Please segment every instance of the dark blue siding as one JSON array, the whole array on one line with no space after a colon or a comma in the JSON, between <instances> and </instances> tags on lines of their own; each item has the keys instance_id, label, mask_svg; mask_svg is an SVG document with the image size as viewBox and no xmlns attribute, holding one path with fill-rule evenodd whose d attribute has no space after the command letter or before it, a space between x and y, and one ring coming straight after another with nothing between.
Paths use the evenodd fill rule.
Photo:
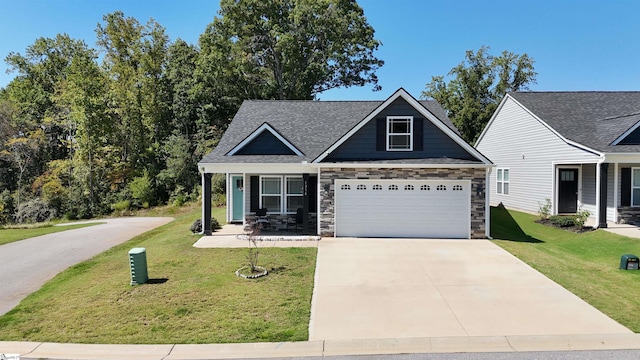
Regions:
<instances>
[{"instance_id":1,"label":"dark blue siding","mask_svg":"<svg viewBox=\"0 0 640 360\"><path fill-rule=\"evenodd\" d=\"M445 157L466 160L477 160L447 135L439 129L403 99L399 98L375 117L384 119L388 116L413 116L415 121L422 121L422 151L396 151L388 152L376 146L379 142L378 137L377 122L374 118L324 160L328 162L335 161L355 161L378 160L406 159L437 158ZM414 142L414 149L420 149L419 145Z\"/></svg>"},{"instance_id":2,"label":"dark blue siding","mask_svg":"<svg viewBox=\"0 0 640 360\"><path fill-rule=\"evenodd\" d=\"M621 145L639 145L640 143L640 128L637 128L629 134L617 144Z\"/></svg>"},{"instance_id":3,"label":"dark blue siding","mask_svg":"<svg viewBox=\"0 0 640 360\"><path fill-rule=\"evenodd\" d=\"M234 155L296 155L288 146L283 143L269 131L264 130L251 141L238 151Z\"/></svg>"}]
</instances>

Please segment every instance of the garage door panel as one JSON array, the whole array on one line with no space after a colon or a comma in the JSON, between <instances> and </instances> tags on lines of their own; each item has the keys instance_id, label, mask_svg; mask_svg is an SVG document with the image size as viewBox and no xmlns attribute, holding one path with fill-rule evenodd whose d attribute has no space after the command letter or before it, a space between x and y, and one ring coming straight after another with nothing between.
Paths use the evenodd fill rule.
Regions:
<instances>
[{"instance_id":1,"label":"garage door panel","mask_svg":"<svg viewBox=\"0 0 640 360\"><path fill-rule=\"evenodd\" d=\"M432 180L336 180L336 236L388 237L422 237L445 238L465 238L469 237L470 217L470 181ZM390 185L398 190L389 190ZM455 185L460 190L453 190ZM441 189L447 190L437 190L439 185Z\"/></svg>"}]
</instances>

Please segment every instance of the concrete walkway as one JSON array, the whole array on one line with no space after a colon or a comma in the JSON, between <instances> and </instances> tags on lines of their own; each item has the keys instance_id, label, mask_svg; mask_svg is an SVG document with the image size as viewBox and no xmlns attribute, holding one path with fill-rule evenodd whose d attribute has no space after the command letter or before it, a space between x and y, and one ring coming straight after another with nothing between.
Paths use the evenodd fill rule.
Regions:
<instances>
[{"instance_id":1,"label":"concrete walkway","mask_svg":"<svg viewBox=\"0 0 640 360\"><path fill-rule=\"evenodd\" d=\"M197 248L248 248L248 240L242 240L237 237L244 235L243 225L226 224L209 236L202 236L193 246ZM278 237L274 236L269 240L265 240L260 245L264 247L317 247L320 240L315 240L316 236L294 236Z\"/></svg>"},{"instance_id":2,"label":"concrete walkway","mask_svg":"<svg viewBox=\"0 0 640 360\"><path fill-rule=\"evenodd\" d=\"M439 240L326 238L319 243L315 285L313 297L309 340L371 339L427 337L489 336L605 334L631 334L630 330L624 327L488 240Z\"/></svg>"},{"instance_id":3,"label":"concrete walkway","mask_svg":"<svg viewBox=\"0 0 640 360\"><path fill-rule=\"evenodd\" d=\"M140 234L169 222L174 219L167 217L130 217L99 220L103 224L45 235L10 243L0 246L0 315L4 314L13 308L28 295L38 289L46 282L62 271L71 266L95 256L116 245L124 242Z\"/></svg>"},{"instance_id":4,"label":"concrete walkway","mask_svg":"<svg viewBox=\"0 0 640 360\"><path fill-rule=\"evenodd\" d=\"M629 237L636 238L640 238L640 227L634 225L628 224L624 224L608 223L607 226L609 227L602 229L609 232Z\"/></svg>"}]
</instances>

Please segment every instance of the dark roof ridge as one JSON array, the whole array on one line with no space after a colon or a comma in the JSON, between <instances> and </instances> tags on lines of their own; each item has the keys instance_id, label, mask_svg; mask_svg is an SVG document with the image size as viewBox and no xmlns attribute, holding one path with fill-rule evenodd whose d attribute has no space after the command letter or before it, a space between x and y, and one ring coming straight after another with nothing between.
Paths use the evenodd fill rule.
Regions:
<instances>
[{"instance_id":1,"label":"dark roof ridge","mask_svg":"<svg viewBox=\"0 0 640 360\"><path fill-rule=\"evenodd\" d=\"M631 113L627 114L624 114L608 117L600 119L594 119L597 120L601 120L603 121L608 120L612 120L629 117L637 115L640 115L640 111Z\"/></svg>"},{"instance_id":2,"label":"dark roof ridge","mask_svg":"<svg viewBox=\"0 0 640 360\"><path fill-rule=\"evenodd\" d=\"M328 103L332 102L343 103L352 103L356 102L363 103L369 102L370 103L381 103L387 100L313 100L291 99L286 99L282 100L274 99L247 99L243 101L256 102L307 102ZM436 100L430 99L415 99L419 102L436 102Z\"/></svg>"},{"instance_id":3,"label":"dark roof ridge","mask_svg":"<svg viewBox=\"0 0 640 360\"><path fill-rule=\"evenodd\" d=\"M585 91L509 91L508 94L515 93L525 93L542 94L546 93L551 94L560 94L581 93L585 93L589 94L602 93L640 93L640 90L624 90L620 91L614 90L613 91L609 90L602 91L596 90L589 90Z\"/></svg>"}]
</instances>

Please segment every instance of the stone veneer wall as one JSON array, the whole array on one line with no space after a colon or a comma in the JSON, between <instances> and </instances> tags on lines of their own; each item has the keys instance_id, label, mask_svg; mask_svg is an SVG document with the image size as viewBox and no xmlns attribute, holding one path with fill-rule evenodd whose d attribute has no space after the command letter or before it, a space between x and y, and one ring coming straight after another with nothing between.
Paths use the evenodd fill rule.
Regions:
<instances>
[{"instance_id":1,"label":"stone veneer wall","mask_svg":"<svg viewBox=\"0 0 640 360\"><path fill-rule=\"evenodd\" d=\"M277 231L281 231L286 230L295 229L296 226L295 221L296 214L269 214L270 223L268 230ZM244 231L250 231L253 227L255 223L257 218L255 213L246 213L245 216L245 224ZM314 235L317 227L316 217L317 218L315 211L314 213L309 213L309 228L313 229Z\"/></svg>"},{"instance_id":2,"label":"stone veneer wall","mask_svg":"<svg viewBox=\"0 0 640 360\"><path fill-rule=\"evenodd\" d=\"M431 169L411 168L377 168L373 169L357 168L327 168L321 170L319 179L320 197L320 236L334 236L335 231L334 216L334 199L335 195L334 188L334 179L396 179L429 180L445 179L452 180L471 180L471 238L485 238L485 192L486 188L485 179L486 172L484 168L435 168Z\"/></svg>"},{"instance_id":3,"label":"stone veneer wall","mask_svg":"<svg viewBox=\"0 0 640 360\"><path fill-rule=\"evenodd\" d=\"M618 207L618 217L617 222L624 224L632 224L636 225L640 224L640 208L636 207Z\"/></svg>"}]
</instances>

